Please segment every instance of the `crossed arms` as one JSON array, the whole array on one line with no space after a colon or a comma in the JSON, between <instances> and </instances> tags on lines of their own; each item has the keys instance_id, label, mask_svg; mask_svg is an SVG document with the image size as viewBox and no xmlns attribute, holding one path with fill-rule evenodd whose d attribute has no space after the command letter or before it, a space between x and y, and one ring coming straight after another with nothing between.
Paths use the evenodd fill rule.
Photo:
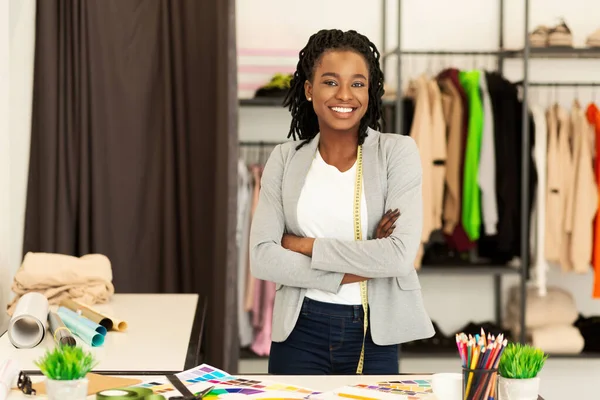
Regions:
<instances>
[{"instance_id":1,"label":"crossed arms","mask_svg":"<svg viewBox=\"0 0 600 400\"><path fill-rule=\"evenodd\" d=\"M366 279L405 276L414 269L414 260L419 246L422 226L422 168L417 146L411 138L399 137L394 148L390 152L387 171L388 189L385 207L390 210L398 210L394 215L383 216L373 239L360 241L348 241L324 238L303 238L286 234L281 190L284 167L284 158L280 146L276 147L266 164L262 175L260 197L253 219L250 237L250 260L252 273L256 278L294 287L319 289L336 294L341 284L355 282ZM387 225L390 219L395 227Z\"/></svg>"}]
</instances>

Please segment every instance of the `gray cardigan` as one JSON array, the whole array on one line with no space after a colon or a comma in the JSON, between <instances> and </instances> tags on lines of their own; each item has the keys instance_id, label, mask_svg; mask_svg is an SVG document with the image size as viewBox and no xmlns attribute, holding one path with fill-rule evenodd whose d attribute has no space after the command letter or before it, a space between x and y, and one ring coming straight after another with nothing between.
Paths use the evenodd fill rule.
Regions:
<instances>
[{"instance_id":1,"label":"gray cardigan","mask_svg":"<svg viewBox=\"0 0 600 400\"><path fill-rule=\"evenodd\" d=\"M308 144L296 151L297 142L289 142L276 146L269 158L262 173L260 196L253 218L250 237L250 260L252 273L256 278L277 283L273 316L272 341L280 342L286 339L295 326L307 287L337 293L345 272L371 278L368 282L368 295L372 341L379 345L396 344L434 336L434 329L423 304L420 282L413 264L419 247L422 227L422 168L418 149L412 137L382 133L370 129L363 147L363 180L368 213L368 240L352 241L319 238L314 241L312 258L283 248L280 243L284 232L301 236L296 214L298 201L308 170L315 155L319 139L319 134ZM371 239L381 218L387 209L399 209L400 213L394 232L386 239Z\"/></svg>"}]
</instances>

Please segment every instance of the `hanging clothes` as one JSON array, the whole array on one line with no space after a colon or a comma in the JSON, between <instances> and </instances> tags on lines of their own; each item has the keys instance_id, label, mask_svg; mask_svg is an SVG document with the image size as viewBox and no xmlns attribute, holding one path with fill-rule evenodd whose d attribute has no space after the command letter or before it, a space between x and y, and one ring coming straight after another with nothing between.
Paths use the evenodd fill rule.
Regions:
<instances>
[{"instance_id":1,"label":"hanging clothes","mask_svg":"<svg viewBox=\"0 0 600 400\"><path fill-rule=\"evenodd\" d=\"M437 79L446 79L450 81L460 96L460 106L462 110L462 117L459 144L460 154L458 169L459 181L459 188L460 196L458 206L459 220L451 234L446 236L449 247L460 252L467 251L474 248L476 243L470 240L467 235L462 224L462 216L463 202L462 195L463 191L464 165L464 157L467 140L468 131L469 111L466 94L459 80L459 71L455 68L450 68L442 71L438 74Z\"/></svg>"},{"instance_id":2,"label":"hanging clothes","mask_svg":"<svg viewBox=\"0 0 600 400\"><path fill-rule=\"evenodd\" d=\"M428 80L428 97L430 102L431 120L431 141L432 169L432 191L433 195L432 214L432 230L438 230L442 228L442 216L447 153L446 136L446 127L442 105L441 91L436 81Z\"/></svg>"},{"instance_id":3,"label":"hanging clothes","mask_svg":"<svg viewBox=\"0 0 600 400\"><path fill-rule=\"evenodd\" d=\"M238 163L238 214L236 236L236 241L238 249L238 286L237 290L238 322L238 328L240 347L247 347L252 343L253 335L253 330L250 318L250 314L245 310L245 299L244 295L246 286L247 279L249 246L251 194L251 185L252 181L247 167L244 161L240 159Z\"/></svg>"},{"instance_id":4,"label":"hanging clothes","mask_svg":"<svg viewBox=\"0 0 600 400\"><path fill-rule=\"evenodd\" d=\"M546 210L547 184L546 180L547 166L548 131L546 121L546 116L542 107L538 105L531 106L535 127L535 146L534 151L536 168L538 172L538 188L535 199L535 225L536 229L531 231L535 233L534 247L535 251L534 265L536 273L536 280L539 296L545 296L547 293L547 278L548 264L545 255Z\"/></svg>"},{"instance_id":5,"label":"hanging clothes","mask_svg":"<svg viewBox=\"0 0 600 400\"><path fill-rule=\"evenodd\" d=\"M568 272L572 270L570 253L571 245L572 221L572 203L573 181L575 176L573 154L573 135L570 116L565 109L559 108L558 112L559 130L559 163L561 170L562 188L564 193L561 206L561 235L559 253L559 262L564 272Z\"/></svg>"},{"instance_id":6,"label":"hanging clothes","mask_svg":"<svg viewBox=\"0 0 600 400\"><path fill-rule=\"evenodd\" d=\"M560 157L560 147L558 133L558 104L549 108L546 113L546 119L548 131L547 160L547 167L546 200L545 223L544 248L544 252L542 253L547 261L558 263L559 262L562 234L562 217L564 209L564 183L562 176Z\"/></svg>"},{"instance_id":7,"label":"hanging clothes","mask_svg":"<svg viewBox=\"0 0 600 400\"><path fill-rule=\"evenodd\" d=\"M481 145L480 155L478 169L477 182L481 191L481 205L484 231L486 235L495 235L497 232L498 214L498 210L496 188L496 170L495 147L494 116L491 104L485 71L479 71L479 82L483 111L483 121Z\"/></svg>"},{"instance_id":8,"label":"hanging clothes","mask_svg":"<svg viewBox=\"0 0 600 400\"><path fill-rule=\"evenodd\" d=\"M480 191L477 178L479 165L483 127L483 107L481 99L479 83L479 71L459 71L459 80L464 89L467 96L469 108L469 117L467 141L465 154L463 184L463 207L461 215L463 226L470 240L474 241L479 239L481 223L481 206Z\"/></svg>"},{"instance_id":9,"label":"hanging clothes","mask_svg":"<svg viewBox=\"0 0 600 400\"><path fill-rule=\"evenodd\" d=\"M576 101L572 108L573 134L573 178L569 207L567 211L570 219L571 242L569 251L572 270L577 273L587 273L591 264L591 258L593 246L593 222L598 209L598 187L594 173L591 140L593 136L593 127L589 124L584 111Z\"/></svg>"},{"instance_id":10,"label":"hanging clothes","mask_svg":"<svg viewBox=\"0 0 600 400\"><path fill-rule=\"evenodd\" d=\"M253 165L251 168L251 173L253 181L253 187L251 203L251 220L253 216L258 203L260 192L260 187L261 167L258 165ZM249 312L253 310L254 299L255 297L254 291L256 290L256 285L257 279L252 276L250 268L250 262L248 262L247 276L248 278L246 282L245 310ZM249 258L249 252L247 256Z\"/></svg>"},{"instance_id":11,"label":"hanging clothes","mask_svg":"<svg viewBox=\"0 0 600 400\"><path fill-rule=\"evenodd\" d=\"M586 114L588 121L594 128L594 139L593 141L595 145L594 158L594 164L596 184L598 187L598 195L600 198L600 110L595 104L591 103L586 110ZM593 289L593 297L600 299L600 203L597 207L597 211L593 227L593 241L592 264L595 274Z\"/></svg>"},{"instance_id":12,"label":"hanging clothes","mask_svg":"<svg viewBox=\"0 0 600 400\"><path fill-rule=\"evenodd\" d=\"M462 151L462 137L463 103L459 92L450 78L438 78L438 82L442 93L442 101L446 127L447 149L445 175L445 180L446 190L443 205L442 219L443 221L443 230L446 235L451 235L460 222L462 193L461 192L461 161L463 156Z\"/></svg>"},{"instance_id":13,"label":"hanging clothes","mask_svg":"<svg viewBox=\"0 0 600 400\"><path fill-rule=\"evenodd\" d=\"M412 82L409 88L409 94L414 98L415 104L415 109L412 126L411 125L410 136L414 139L419 150L422 168L423 227L421 237L421 244L415 260L415 268L420 268L422 258L424 251L424 246L429 240L431 232L434 230L434 209L433 169L432 134L431 109L431 104L429 98L428 82L425 76L422 75Z\"/></svg>"}]
</instances>

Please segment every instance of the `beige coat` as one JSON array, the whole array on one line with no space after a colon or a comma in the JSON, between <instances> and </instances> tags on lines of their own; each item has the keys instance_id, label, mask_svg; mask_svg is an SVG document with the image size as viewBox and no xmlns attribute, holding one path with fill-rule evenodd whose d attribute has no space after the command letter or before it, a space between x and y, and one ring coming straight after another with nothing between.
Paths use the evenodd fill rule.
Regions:
<instances>
[{"instance_id":1,"label":"beige coat","mask_svg":"<svg viewBox=\"0 0 600 400\"><path fill-rule=\"evenodd\" d=\"M453 233L456 225L460 223L461 215L461 188L460 184L461 180L461 171L460 166L463 155L461 145L461 136L463 109L460 94L450 79L441 79L439 83L443 94L443 105L447 135L447 152L445 174L445 180L446 190L443 201L443 208L442 217L444 225L442 230L449 235Z\"/></svg>"},{"instance_id":2,"label":"beige coat","mask_svg":"<svg viewBox=\"0 0 600 400\"><path fill-rule=\"evenodd\" d=\"M428 85L431 110L431 141L432 163L432 226L433 230L438 230L442 228L442 216L446 169L447 152L446 141L446 125L442 105L442 100L440 88L435 80L429 80Z\"/></svg>"},{"instance_id":3,"label":"beige coat","mask_svg":"<svg viewBox=\"0 0 600 400\"><path fill-rule=\"evenodd\" d=\"M572 220L570 212L568 212L572 194L574 174L573 165L572 140L573 142L571 120L569 114L565 109L559 107L557 110L559 137L558 142L558 163L560 171L561 189L561 203L559 213L556 217L560 222L559 262L564 271L568 271L572 270L570 253L571 242Z\"/></svg>"},{"instance_id":4,"label":"beige coat","mask_svg":"<svg viewBox=\"0 0 600 400\"><path fill-rule=\"evenodd\" d=\"M557 263L559 262L560 252L560 246L562 235L563 195L563 181L561 178L561 166L559 162L558 114L558 106L551 106L546 113L548 134L547 147L547 176L546 195L544 253L546 260Z\"/></svg>"},{"instance_id":5,"label":"beige coat","mask_svg":"<svg viewBox=\"0 0 600 400\"><path fill-rule=\"evenodd\" d=\"M433 212L434 208L433 169L432 136L431 105L429 98L428 80L422 75L411 83L409 90L409 95L415 98L415 110L410 132L410 136L414 139L419 151L422 168L422 191L423 213L423 224L421 236L421 244L415 260L415 268L420 267L424 251L424 244L428 242L430 235L434 228Z\"/></svg>"},{"instance_id":6,"label":"beige coat","mask_svg":"<svg viewBox=\"0 0 600 400\"><path fill-rule=\"evenodd\" d=\"M583 109L576 103L572 110L573 134L573 177L567 212L571 238L569 251L570 259L570 265L574 272L581 273L586 273L590 270L593 241L593 222L597 211L598 201L598 190L594 175L593 160L593 152L591 144L591 138L594 133L593 127L588 122Z\"/></svg>"}]
</instances>

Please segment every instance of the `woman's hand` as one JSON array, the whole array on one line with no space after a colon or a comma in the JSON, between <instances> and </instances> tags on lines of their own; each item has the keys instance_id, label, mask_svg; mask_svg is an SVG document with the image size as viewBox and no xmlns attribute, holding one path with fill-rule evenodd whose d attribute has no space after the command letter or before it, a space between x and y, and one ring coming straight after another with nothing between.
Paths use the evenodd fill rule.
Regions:
<instances>
[{"instance_id":1,"label":"woman's hand","mask_svg":"<svg viewBox=\"0 0 600 400\"><path fill-rule=\"evenodd\" d=\"M395 223L400 215L399 210L397 209L395 210L388 210L383 216L376 230L375 235L375 239L381 239L386 238L391 235L395 227Z\"/></svg>"}]
</instances>

